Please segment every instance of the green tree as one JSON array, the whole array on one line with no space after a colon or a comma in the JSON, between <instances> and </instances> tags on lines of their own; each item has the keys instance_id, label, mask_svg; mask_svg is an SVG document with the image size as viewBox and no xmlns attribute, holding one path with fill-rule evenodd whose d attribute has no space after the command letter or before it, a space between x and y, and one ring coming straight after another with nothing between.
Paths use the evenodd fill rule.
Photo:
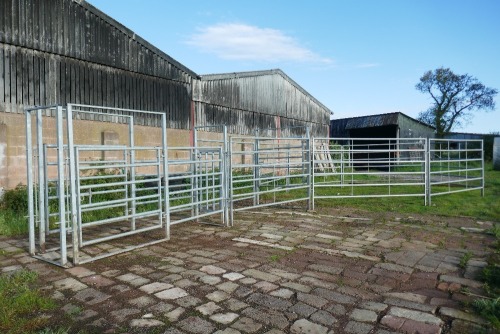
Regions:
<instances>
[{"instance_id":1,"label":"green tree","mask_svg":"<svg viewBox=\"0 0 500 334\"><path fill-rule=\"evenodd\" d=\"M432 71L428 71L420 78L420 82L416 85L416 89L421 92L430 94L433 102L431 107L427 110L420 113L418 117L419 120L436 128L436 134L438 138L448 133L455 127L460 127L471 119L474 111L484 110L487 111L495 109L495 103L494 98L498 91L493 88L486 87L474 77L467 74L459 75L455 74L448 68L441 68Z\"/></svg>"}]
</instances>

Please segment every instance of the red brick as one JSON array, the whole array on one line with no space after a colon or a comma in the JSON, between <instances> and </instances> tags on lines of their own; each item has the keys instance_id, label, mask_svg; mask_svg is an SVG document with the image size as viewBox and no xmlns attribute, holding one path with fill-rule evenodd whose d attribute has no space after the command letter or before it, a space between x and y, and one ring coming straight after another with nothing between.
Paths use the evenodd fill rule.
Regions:
<instances>
[{"instance_id":1,"label":"red brick","mask_svg":"<svg viewBox=\"0 0 500 334\"><path fill-rule=\"evenodd\" d=\"M389 315L387 315L383 317L380 322L384 325L392 329L397 330L402 327L405 321L405 319Z\"/></svg>"},{"instance_id":2,"label":"red brick","mask_svg":"<svg viewBox=\"0 0 500 334\"><path fill-rule=\"evenodd\" d=\"M440 334L441 332L441 327L438 325L433 324L429 324L422 322L418 322L413 320L407 319L404 323L399 329L401 331L405 333L412 334Z\"/></svg>"},{"instance_id":3,"label":"red brick","mask_svg":"<svg viewBox=\"0 0 500 334\"><path fill-rule=\"evenodd\" d=\"M453 293L460 291L460 290L462 286L458 283L451 283L450 285L449 283L448 292L449 290L452 294Z\"/></svg>"}]
</instances>

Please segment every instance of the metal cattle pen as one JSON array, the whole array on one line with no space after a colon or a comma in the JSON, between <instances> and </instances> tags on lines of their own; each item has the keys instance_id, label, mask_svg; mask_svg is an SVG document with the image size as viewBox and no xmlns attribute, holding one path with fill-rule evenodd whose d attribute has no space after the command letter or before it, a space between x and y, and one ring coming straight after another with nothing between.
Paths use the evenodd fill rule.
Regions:
<instances>
[{"instance_id":1,"label":"metal cattle pen","mask_svg":"<svg viewBox=\"0 0 500 334\"><path fill-rule=\"evenodd\" d=\"M310 138L308 128L301 136L280 137L286 130L265 130L266 135L245 136L229 135L226 126L197 127L193 129L193 147L167 147L166 118L162 113L69 104L65 107L55 106L26 109L26 144L29 221L29 252L35 257L62 266L84 263L170 239L170 225L193 221L221 226L233 226L235 211L305 202L307 209L314 209L315 200L341 198L422 197L428 206L434 196L479 189L484 195L484 165L482 140L460 140L369 138ZM106 142L103 138L86 132L89 122L100 130L110 127L126 136L126 140Z\"/></svg>"},{"instance_id":2,"label":"metal cattle pen","mask_svg":"<svg viewBox=\"0 0 500 334\"><path fill-rule=\"evenodd\" d=\"M165 113L161 113L70 104L65 107L54 106L26 109L27 184L28 188L29 224L29 250L31 255L46 261L62 266L67 266L70 259L72 264L83 263L167 240L170 236L170 215L168 211L168 189L165 185L166 180L160 177L167 169L167 158L165 154L167 146ZM116 127L122 127L128 135L128 142L118 145L101 145L95 143L95 139L73 125L82 118L112 124ZM135 119L146 116L155 118L161 132L160 141L156 146L135 146ZM164 231L145 241L141 239L132 244L129 238L126 242L93 248L89 246L99 243L137 235L141 233L155 230ZM155 171L156 191L145 191L145 184L152 181L139 176L143 171ZM46 129L55 120L55 135ZM36 132L32 125L33 114L36 118Z\"/></svg>"}]
</instances>

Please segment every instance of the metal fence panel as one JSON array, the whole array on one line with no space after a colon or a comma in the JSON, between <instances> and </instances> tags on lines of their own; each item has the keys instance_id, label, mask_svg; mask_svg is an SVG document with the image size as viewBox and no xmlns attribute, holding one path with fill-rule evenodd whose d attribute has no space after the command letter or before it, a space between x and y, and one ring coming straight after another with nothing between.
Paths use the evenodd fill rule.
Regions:
<instances>
[{"instance_id":1,"label":"metal fence panel","mask_svg":"<svg viewBox=\"0 0 500 334\"><path fill-rule=\"evenodd\" d=\"M425 198L426 139L368 138L315 138L313 142L313 166L312 170L313 194L313 199L361 197L365 198L372 197L413 196Z\"/></svg>"},{"instance_id":2,"label":"metal fence panel","mask_svg":"<svg viewBox=\"0 0 500 334\"><path fill-rule=\"evenodd\" d=\"M310 194L310 141L308 137L302 138L279 138L257 137L245 137L231 136L229 145L230 151L230 214L232 223L232 213L236 211L267 206L284 204L307 200L309 206Z\"/></svg>"},{"instance_id":3,"label":"metal fence panel","mask_svg":"<svg viewBox=\"0 0 500 334\"><path fill-rule=\"evenodd\" d=\"M429 143L429 201L431 201L433 196L437 196L459 192L477 190L481 191L482 196L484 196L484 164L483 141L479 140L451 139L430 139Z\"/></svg>"}]
</instances>

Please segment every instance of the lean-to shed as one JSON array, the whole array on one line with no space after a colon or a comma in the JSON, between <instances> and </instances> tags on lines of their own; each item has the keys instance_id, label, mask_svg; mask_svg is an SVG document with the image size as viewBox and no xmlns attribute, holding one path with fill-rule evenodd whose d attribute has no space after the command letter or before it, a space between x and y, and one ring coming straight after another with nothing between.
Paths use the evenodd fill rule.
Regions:
<instances>
[{"instance_id":1,"label":"lean-to shed","mask_svg":"<svg viewBox=\"0 0 500 334\"><path fill-rule=\"evenodd\" d=\"M424 123L410 117L400 112L363 116L349 118L335 119L330 121L330 137L333 138L434 138L435 129Z\"/></svg>"}]
</instances>

